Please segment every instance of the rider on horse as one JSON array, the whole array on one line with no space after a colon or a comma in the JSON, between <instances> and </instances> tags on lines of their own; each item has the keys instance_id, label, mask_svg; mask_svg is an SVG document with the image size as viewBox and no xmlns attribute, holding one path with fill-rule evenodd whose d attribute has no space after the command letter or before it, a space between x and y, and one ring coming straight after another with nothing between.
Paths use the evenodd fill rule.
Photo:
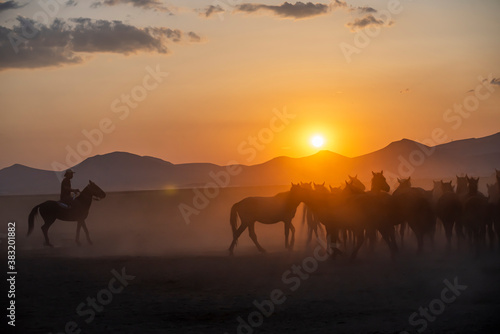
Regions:
<instances>
[{"instance_id":1,"label":"rider on horse","mask_svg":"<svg viewBox=\"0 0 500 334\"><path fill-rule=\"evenodd\" d=\"M73 177L74 173L75 172L70 169L69 169L64 173L64 178L61 184L61 189L60 202L64 203L70 207L71 206L73 202L73 198L72 193L80 193L79 189L72 189L71 184L71 180Z\"/></svg>"}]
</instances>

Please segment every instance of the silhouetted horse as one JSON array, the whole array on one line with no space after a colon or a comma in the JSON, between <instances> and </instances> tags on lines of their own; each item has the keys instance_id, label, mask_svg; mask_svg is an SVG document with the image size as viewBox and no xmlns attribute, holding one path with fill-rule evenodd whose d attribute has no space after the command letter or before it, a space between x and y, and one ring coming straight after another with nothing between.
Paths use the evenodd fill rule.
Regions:
<instances>
[{"instance_id":1,"label":"silhouetted horse","mask_svg":"<svg viewBox=\"0 0 500 334\"><path fill-rule=\"evenodd\" d=\"M496 170L496 179L497 179L496 183L492 185L488 185L488 202L490 213L491 218L495 231L497 235L497 239L500 246L500 171Z\"/></svg>"},{"instance_id":2,"label":"silhouetted horse","mask_svg":"<svg viewBox=\"0 0 500 334\"><path fill-rule=\"evenodd\" d=\"M34 227L34 221L37 214L39 213L44 220L44 224L41 228L45 238L45 245L52 247L48 237L48 231L50 227L55 221L57 219L64 221L77 221L76 242L79 246L79 237L80 229L83 227L88 243L92 244L85 221L88 215L91 204L93 199L99 200L106 197L105 192L99 188L96 184L89 180L89 183L75 200L70 208L64 208L55 201L47 201L35 206L29 214L28 223L28 236L31 234Z\"/></svg>"},{"instance_id":3,"label":"silhouetted horse","mask_svg":"<svg viewBox=\"0 0 500 334\"><path fill-rule=\"evenodd\" d=\"M398 179L399 184L398 188L394 191L393 196L397 204L397 212L400 220L407 222L409 227L412 229L416 236L418 245L417 252L421 253L423 249L424 236L429 235L432 239L435 229L436 220L431 206L429 193L421 188L415 188L411 186L410 178L402 180Z\"/></svg>"},{"instance_id":4,"label":"silhouetted horse","mask_svg":"<svg viewBox=\"0 0 500 334\"><path fill-rule=\"evenodd\" d=\"M454 191L451 181L447 182L440 181L441 193L443 194L438 198L436 206L436 212L437 216L442 222L447 240L447 249L449 250L451 247L451 241L453 228L455 223L461 218L462 214L462 204L458 195Z\"/></svg>"},{"instance_id":5,"label":"silhouetted horse","mask_svg":"<svg viewBox=\"0 0 500 334\"><path fill-rule=\"evenodd\" d=\"M465 202L466 200L469 192L468 185L468 176L466 175L467 176L463 177L456 176L457 182L457 186L455 191L462 204L462 209ZM464 220L463 213L458 219L455 224L455 229L457 236L458 240L465 239L464 226Z\"/></svg>"},{"instance_id":6,"label":"silhouetted horse","mask_svg":"<svg viewBox=\"0 0 500 334\"><path fill-rule=\"evenodd\" d=\"M463 222L471 245L475 247L476 252L480 251L481 246L485 243L486 231L487 226L490 222L490 217L488 209L488 199L482 193L478 191L478 186L479 178L467 177L469 191L463 206Z\"/></svg>"},{"instance_id":7,"label":"silhouetted horse","mask_svg":"<svg viewBox=\"0 0 500 334\"><path fill-rule=\"evenodd\" d=\"M494 185L493 194L491 195L489 200L491 209L491 217L493 221L494 227L497 234L497 239L500 246L500 171L495 169L496 173L496 184Z\"/></svg>"},{"instance_id":8,"label":"silhouetted horse","mask_svg":"<svg viewBox=\"0 0 500 334\"><path fill-rule=\"evenodd\" d=\"M327 231L327 240L335 245L333 248L337 252L341 252L336 247L338 240L338 233L340 229L352 230L356 239L356 244L351 254L351 260L355 259L360 248L364 242L366 229L374 228L379 230L388 245L393 257L397 251L397 247L394 236L394 217L391 196L384 192L388 191L389 187L382 173L373 173L372 186L372 191L364 193L354 193L359 190L352 188L352 194L345 193L328 195L316 190L312 191L306 189L302 189L301 200L311 208L325 226Z\"/></svg>"},{"instance_id":9,"label":"silhouetted horse","mask_svg":"<svg viewBox=\"0 0 500 334\"><path fill-rule=\"evenodd\" d=\"M491 219L491 222L494 228L497 235L497 238L500 242L500 188L498 182L492 185L488 184L487 186L488 192L488 203L489 211Z\"/></svg>"},{"instance_id":10,"label":"silhouetted horse","mask_svg":"<svg viewBox=\"0 0 500 334\"><path fill-rule=\"evenodd\" d=\"M317 218L312 211L308 206L304 204L302 223L307 223L308 230L307 245L311 245L310 244L312 240L313 232L318 240L323 232L323 229ZM302 188L309 189L313 190L312 182L306 183L301 182L300 185ZM318 232L319 229L319 234Z\"/></svg>"},{"instance_id":11,"label":"silhouetted horse","mask_svg":"<svg viewBox=\"0 0 500 334\"><path fill-rule=\"evenodd\" d=\"M248 197L233 205L230 212L230 224L232 229L233 239L229 249L230 255L232 255L238 239L247 227L248 228L250 237L253 241L260 252L266 252L257 241L254 225L257 221L264 224L274 224L283 221L285 230L285 248L293 248L295 237L295 229L291 222L301 201L297 197L297 191L301 187L298 185L292 185L290 191L280 193L272 197ZM237 228L237 218L239 216L242 223ZM290 243L289 242L289 230L293 231Z\"/></svg>"}]
</instances>

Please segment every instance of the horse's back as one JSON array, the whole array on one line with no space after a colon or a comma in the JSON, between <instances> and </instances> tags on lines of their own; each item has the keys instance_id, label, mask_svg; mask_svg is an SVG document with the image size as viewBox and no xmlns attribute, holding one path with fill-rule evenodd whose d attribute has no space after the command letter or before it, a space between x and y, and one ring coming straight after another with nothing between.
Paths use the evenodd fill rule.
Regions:
<instances>
[{"instance_id":1,"label":"horse's back","mask_svg":"<svg viewBox=\"0 0 500 334\"><path fill-rule=\"evenodd\" d=\"M240 219L245 220L258 221L262 223L273 223L293 218L295 214L297 206L291 205L288 201L286 196L260 197L256 196L254 197L248 197L234 204L233 208L239 213Z\"/></svg>"}]
</instances>

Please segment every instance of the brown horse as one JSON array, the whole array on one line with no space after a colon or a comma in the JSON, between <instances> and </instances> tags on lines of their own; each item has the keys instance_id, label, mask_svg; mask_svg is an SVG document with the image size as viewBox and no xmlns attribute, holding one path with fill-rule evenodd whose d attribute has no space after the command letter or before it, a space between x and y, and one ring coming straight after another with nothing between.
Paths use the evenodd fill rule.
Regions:
<instances>
[{"instance_id":1,"label":"brown horse","mask_svg":"<svg viewBox=\"0 0 500 334\"><path fill-rule=\"evenodd\" d=\"M323 229L317 218L314 214L312 210L306 205L304 205L302 223L307 223L308 230L307 245L310 245L313 235L313 231L317 239L319 239L321 234L323 234ZM300 186L306 189L313 189L312 182L306 183L300 182ZM319 229L319 234L318 232Z\"/></svg>"},{"instance_id":2,"label":"brown horse","mask_svg":"<svg viewBox=\"0 0 500 334\"><path fill-rule=\"evenodd\" d=\"M405 221L415 234L418 246L417 251L420 254L423 250L424 236L429 235L432 240L435 229L436 219L431 206L429 193L421 188L415 188L411 186L410 178L402 180L398 179L399 184L398 188L394 191L393 196L396 202L398 216L401 221Z\"/></svg>"},{"instance_id":3,"label":"brown horse","mask_svg":"<svg viewBox=\"0 0 500 334\"><path fill-rule=\"evenodd\" d=\"M313 210L321 222L326 228L328 241L335 245L334 250L340 252L336 247L338 240L338 232L342 229L353 231L356 240L356 244L350 256L351 260L355 259L360 248L364 242L365 236L365 230L373 228L379 231L389 247L392 256L396 256L397 246L395 242L394 231L395 219L391 196L387 194L389 187L383 173L373 173L372 188L371 192L354 193L349 195L345 193L339 194L326 194L321 191L302 189L301 200ZM353 192L360 191L353 188Z\"/></svg>"},{"instance_id":4,"label":"brown horse","mask_svg":"<svg viewBox=\"0 0 500 334\"><path fill-rule=\"evenodd\" d=\"M29 214L28 223L28 236L31 234L34 227L34 221L37 214L39 213L45 222L41 228L45 238L45 245L48 246L53 247L48 238L48 231L50 227L55 221L57 219L64 221L77 221L76 242L79 246L79 237L80 229L83 227L88 243L92 244L85 221L88 215L91 204L93 199L99 200L105 198L106 194L96 184L89 180L89 183L75 200L70 208L63 207L55 201L47 201L35 206Z\"/></svg>"},{"instance_id":5,"label":"brown horse","mask_svg":"<svg viewBox=\"0 0 500 334\"><path fill-rule=\"evenodd\" d=\"M230 223L233 235L233 239L229 248L230 255L233 255L234 248L240 235L248 228L250 237L260 252L266 252L258 242L255 232L255 222L259 222L265 224L274 224L283 221L285 229L285 248L293 249L295 237L295 229L291 222L295 214L300 201L297 196L297 190L301 188L299 185L292 185L290 191L280 193L272 197L248 197L233 205L230 212ZM237 228L237 219L239 215L241 223ZM289 235L290 229L292 232L291 240L289 244Z\"/></svg>"},{"instance_id":6,"label":"brown horse","mask_svg":"<svg viewBox=\"0 0 500 334\"><path fill-rule=\"evenodd\" d=\"M478 191L478 186L479 178L467 177L468 185L468 193L463 206L463 223L470 241L471 246L473 246L478 254L486 240L486 230L487 226L490 222L490 217L488 207L488 200L485 195Z\"/></svg>"},{"instance_id":7,"label":"brown horse","mask_svg":"<svg viewBox=\"0 0 500 334\"><path fill-rule=\"evenodd\" d=\"M462 204L459 197L455 192L452 185L452 182L446 182L440 181L442 195L438 198L436 206L436 212L437 216L442 222L447 240L447 250L451 249L451 241L453 228L455 224L460 218L462 215Z\"/></svg>"},{"instance_id":8,"label":"brown horse","mask_svg":"<svg viewBox=\"0 0 500 334\"><path fill-rule=\"evenodd\" d=\"M497 239L500 245L500 171L496 169L496 179L497 179L496 183L492 185L488 185L488 202L490 213L492 223L495 231L497 235Z\"/></svg>"}]
</instances>

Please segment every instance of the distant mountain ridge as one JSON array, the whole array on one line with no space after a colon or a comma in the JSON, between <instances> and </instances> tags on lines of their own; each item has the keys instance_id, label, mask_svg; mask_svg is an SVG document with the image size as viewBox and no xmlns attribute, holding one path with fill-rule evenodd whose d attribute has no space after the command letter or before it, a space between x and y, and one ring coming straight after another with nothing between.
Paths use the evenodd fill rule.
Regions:
<instances>
[{"instance_id":1,"label":"distant mountain ridge","mask_svg":"<svg viewBox=\"0 0 500 334\"><path fill-rule=\"evenodd\" d=\"M460 140L430 147L408 139L393 142L381 149L368 154L352 158L346 157L330 151L320 151L313 155L300 158L278 157L263 163L249 166L239 165L234 168L238 172L230 175L227 173L228 167L207 163L174 164L154 157L141 156L125 152L116 152L90 157L72 168L76 173L73 183L75 187L84 187L89 178L107 191L152 190L174 187L202 187L208 183L214 182L214 175L225 175L229 177L228 186L281 185L302 181L326 182L334 186L338 185L350 175L357 175L366 182L370 179L371 171L382 170L393 182L396 177L406 177L411 175L413 179L448 179L460 174L466 174L487 177L493 174L495 168L500 169L500 133L485 137ZM0 170L0 195L45 194L59 193L61 172L37 169L16 164Z\"/></svg>"}]
</instances>

